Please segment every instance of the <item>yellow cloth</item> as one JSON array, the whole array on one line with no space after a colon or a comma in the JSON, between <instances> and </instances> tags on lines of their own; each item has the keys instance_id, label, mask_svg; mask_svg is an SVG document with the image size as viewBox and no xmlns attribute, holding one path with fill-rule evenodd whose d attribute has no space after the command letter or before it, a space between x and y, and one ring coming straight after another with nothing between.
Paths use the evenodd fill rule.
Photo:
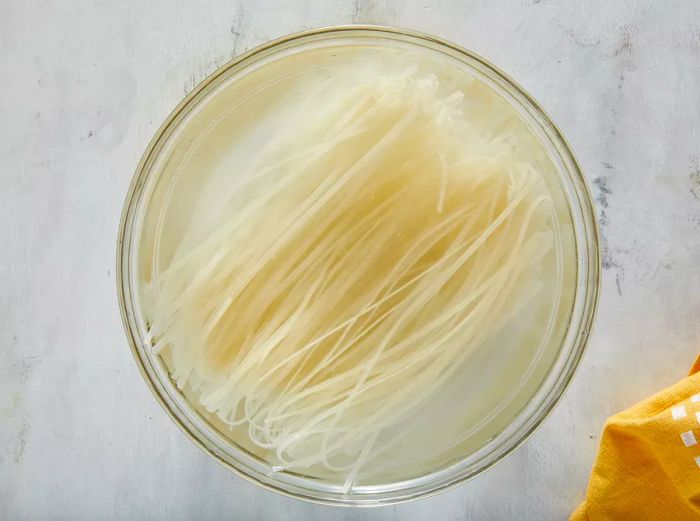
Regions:
<instances>
[{"instance_id":1,"label":"yellow cloth","mask_svg":"<svg viewBox=\"0 0 700 521\"><path fill-rule=\"evenodd\" d=\"M585 501L571 516L570 521L700 521L700 371L700 357L698 357L689 376L678 383L627 410L608 419L603 432L597 458L593 468Z\"/></svg>"}]
</instances>

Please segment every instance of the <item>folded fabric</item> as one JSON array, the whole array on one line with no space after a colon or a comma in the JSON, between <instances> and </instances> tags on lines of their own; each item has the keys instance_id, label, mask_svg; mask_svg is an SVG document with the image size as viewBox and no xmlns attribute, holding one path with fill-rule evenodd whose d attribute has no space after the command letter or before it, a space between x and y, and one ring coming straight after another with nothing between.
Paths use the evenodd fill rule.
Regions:
<instances>
[{"instance_id":1,"label":"folded fabric","mask_svg":"<svg viewBox=\"0 0 700 521\"><path fill-rule=\"evenodd\" d=\"M570 521L683 521L700 520L700 374L700 357L698 357L688 377L627 410L608 419L603 432L597 458L593 468L585 500L571 516Z\"/></svg>"}]
</instances>

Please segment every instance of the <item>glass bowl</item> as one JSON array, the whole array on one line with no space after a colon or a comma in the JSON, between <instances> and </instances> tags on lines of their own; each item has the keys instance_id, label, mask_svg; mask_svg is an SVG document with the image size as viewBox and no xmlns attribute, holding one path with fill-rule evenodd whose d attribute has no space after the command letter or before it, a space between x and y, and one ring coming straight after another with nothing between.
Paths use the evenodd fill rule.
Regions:
<instances>
[{"instance_id":1,"label":"glass bowl","mask_svg":"<svg viewBox=\"0 0 700 521\"><path fill-rule=\"evenodd\" d=\"M160 404L185 434L212 457L232 471L264 487L293 497L321 503L352 506L372 506L396 503L427 496L449 489L482 472L502 459L526 439L551 411L573 376L588 339L597 306L600 274L599 240L591 198L579 166L562 134L535 101L507 75L480 57L455 45L437 38L407 30L373 26L341 26L313 30L284 37L251 50L218 69L198 86L177 106L152 139L137 168L124 204L117 245L117 281L120 310L130 346L143 377ZM571 251L575 251L575 259L569 269L573 290L568 306L557 311L563 319L554 350L549 357L539 358L536 385L530 385L527 402L516 410L506 424L501 425L455 461L424 474L406 479L355 487L346 493L336 485L290 472L273 472L269 464L223 435L211 421L192 406L171 380L164 362L145 341L145 322L139 307L137 284L139 265L139 246L143 240L144 216L147 210L162 202L154 189L165 164L173 161L172 152L179 131L196 115L206 113L207 104L217 92L266 62L301 51L331 45L386 45L417 49L421 52L438 54L485 84L513 108L541 145L555 173L558 190L567 209Z\"/></svg>"}]
</instances>

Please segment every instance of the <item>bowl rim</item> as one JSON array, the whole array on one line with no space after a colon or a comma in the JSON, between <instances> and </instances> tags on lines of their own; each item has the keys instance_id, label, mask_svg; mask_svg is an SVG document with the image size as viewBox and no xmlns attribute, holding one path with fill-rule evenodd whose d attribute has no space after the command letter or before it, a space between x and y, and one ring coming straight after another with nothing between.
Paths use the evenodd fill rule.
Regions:
<instances>
[{"instance_id":1,"label":"bowl rim","mask_svg":"<svg viewBox=\"0 0 700 521\"><path fill-rule=\"evenodd\" d=\"M598 309L601 280L601 268L600 233L591 193L580 166L562 132L539 104L530 94L506 73L476 53L439 37L410 29L379 25L356 24L327 26L293 33L271 40L234 57L219 67L191 90L169 114L152 137L140 159L128 188L119 223L116 253L116 278L118 302L123 326L134 359L144 380L156 400L182 432L202 450L230 471L252 483L285 496L314 503L339 506L366 507L391 505L429 497L452 489L482 473L511 454L537 430L551 413L575 375L587 346ZM287 490L283 481L265 482L226 461L206 444L179 416L148 373L139 350L139 340L132 329L131 318L133 311L127 304L127 296L131 295L129 280L124 274L130 244L124 245L127 234L131 235L135 209L150 170L146 168L171 125L196 98L230 69L249 61L264 52L289 43L321 36L347 35L347 32L378 39L406 37L447 49L484 67L505 83L507 89L512 89L541 120L541 125L568 164L568 168L583 221L587 262L585 293L577 334L571 343L573 347L564 369L552 388L520 430L506 440L507 446L491 460L472 471L413 493L399 488L400 496L360 499L324 497ZM576 239L577 260L580 258L582 248ZM567 328L567 335L572 329L571 320ZM575 300L579 292L578 275Z\"/></svg>"}]
</instances>

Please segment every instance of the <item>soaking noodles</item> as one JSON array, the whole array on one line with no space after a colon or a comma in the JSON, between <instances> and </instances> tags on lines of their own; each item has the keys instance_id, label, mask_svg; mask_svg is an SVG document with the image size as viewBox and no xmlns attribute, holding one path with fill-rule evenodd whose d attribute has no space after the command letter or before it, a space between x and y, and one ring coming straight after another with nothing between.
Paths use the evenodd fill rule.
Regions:
<instances>
[{"instance_id":1,"label":"soaking noodles","mask_svg":"<svg viewBox=\"0 0 700 521\"><path fill-rule=\"evenodd\" d=\"M327 469L347 492L368 461L379 457L422 420L418 411L444 392L447 385L496 334L529 306L543 286L543 260L553 247L552 200L537 168L517 153L518 144L505 119L484 126L490 111L452 84L412 66L390 71L378 67L364 74L330 75L306 87L306 98L289 108L292 122L271 133L250 160L202 198L167 258L155 246L150 277L142 287L148 339L154 352L167 356L171 376L179 388L189 390L202 407L232 429L244 429L275 471L303 472L310 468Z\"/></svg>"}]
</instances>

